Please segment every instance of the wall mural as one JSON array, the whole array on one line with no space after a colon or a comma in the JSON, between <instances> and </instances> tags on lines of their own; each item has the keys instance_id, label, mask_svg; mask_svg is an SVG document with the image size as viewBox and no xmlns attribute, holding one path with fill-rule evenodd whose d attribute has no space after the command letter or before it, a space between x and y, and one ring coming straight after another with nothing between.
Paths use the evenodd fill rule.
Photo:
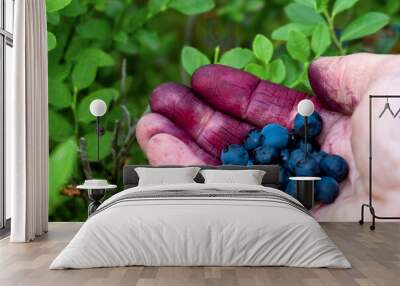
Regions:
<instances>
[{"instance_id":1,"label":"wall mural","mask_svg":"<svg viewBox=\"0 0 400 286\"><path fill-rule=\"evenodd\" d=\"M289 176L318 176L322 179L316 183L316 205L311 212L321 221L355 221L359 219L361 203L367 202L368 121L367 97L370 92L397 92L391 86L400 59L393 55L358 54L365 51L380 54L396 54L400 49L398 41L400 4L396 1L347 1L283 0L267 1L161 0L139 1L113 0L47 0L49 60L50 203L50 220L86 220L86 194L75 187L88 178L104 178L121 186L121 171L124 164L181 165L204 164L237 164L241 165L280 164L280 188L290 194L295 193L295 185ZM393 215L400 201L394 182L377 180L376 210ZM89 106L93 99L103 99L108 108L102 122L105 131L97 154L96 118L89 113ZM313 102L316 111L308 118L308 144L304 142L304 117L297 112L297 103L306 98ZM386 162L375 167L390 173L397 158L388 156ZM388 132L393 123L388 124L375 135L377 142L383 142L382 135L396 136ZM385 100L377 103L377 119L385 106ZM346 56L342 58L331 58L327 56Z\"/></svg>"}]
</instances>

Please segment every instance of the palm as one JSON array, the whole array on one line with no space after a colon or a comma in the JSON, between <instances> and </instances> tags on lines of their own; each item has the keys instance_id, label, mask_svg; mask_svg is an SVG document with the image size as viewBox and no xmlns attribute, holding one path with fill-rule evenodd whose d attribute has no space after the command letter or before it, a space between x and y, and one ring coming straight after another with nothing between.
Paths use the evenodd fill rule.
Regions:
<instances>
[{"instance_id":1,"label":"palm","mask_svg":"<svg viewBox=\"0 0 400 286\"><path fill-rule=\"evenodd\" d=\"M177 164L181 165L202 164L218 164L220 151L229 144L242 142L244 137L250 129L274 122L289 127L296 113L297 103L308 95L271 83L262 81L247 73L222 66L212 65L199 69L192 77L192 89L172 83L163 84L154 90L150 104L153 112L142 117L137 128L137 139L152 165ZM350 164L350 177L341 185L341 193L334 204L314 208L313 212L319 220L358 220L360 204L367 200L368 166L368 94L374 93L385 94L393 94L394 81L400 82L400 75L397 71L400 67L396 62L400 62L400 56L381 56L366 54L359 54L345 57L322 58L311 65L309 72L310 81L316 96L312 98L324 121L323 133L318 138L324 151L341 155ZM384 180L374 178L378 209L393 215L399 211L400 193L396 188L399 184L400 177L393 173L399 165L400 152L395 153L396 137L400 137L400 133L394 127L397 120L388 117L378 124L383 127L374 136L375 158L386 158L376 162L374 166L379 173L394 174Z\"/></svg>"}]
</instances>

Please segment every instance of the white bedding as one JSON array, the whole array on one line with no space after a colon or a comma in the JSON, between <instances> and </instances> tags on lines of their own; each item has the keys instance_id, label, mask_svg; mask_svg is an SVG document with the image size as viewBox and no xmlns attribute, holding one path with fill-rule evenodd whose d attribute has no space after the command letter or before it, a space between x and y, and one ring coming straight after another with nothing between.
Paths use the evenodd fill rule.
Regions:
<instances>
[{"instance_id":1,"label":"white bedding","mask_svg":"<svg viewBox=\"0 0 400 286\"><path fill-rule=\"evenodd\" d=\"M350 264L341 252L330 239L316 221L308 214L291 205L279 201L248 197L194 197L146 198L130 200L120 200L143 191L153 191L183 190L205 192L210 189L220 191L247 191L253 190L264 191L293 202L298 202L291 197L276 189L252 185L208 184L193 184L135 187L116 194L101 205L98 213L89 218L69 244L51 264L50 269L104 267L135 265L156 266L203 266L207 265L222 266L281 266L351 268Z\"/></svg>"}]
</instances>

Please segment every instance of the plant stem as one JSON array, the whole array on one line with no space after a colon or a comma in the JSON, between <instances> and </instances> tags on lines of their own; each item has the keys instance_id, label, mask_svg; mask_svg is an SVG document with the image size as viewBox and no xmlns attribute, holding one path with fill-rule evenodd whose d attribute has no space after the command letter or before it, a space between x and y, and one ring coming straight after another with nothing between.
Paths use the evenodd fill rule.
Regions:
<instances>
[{"instance_id":1,"label":"plant stem","mask_svg":"<svg viewBox=\"0 0 400 286\"><path fill-rule=\"evenodd\" d=\"M213 63L216 64L218 63L219 59L220 48L218 45L216 48L215 46L214 52Z\"/></svg>"},{"instance_id":2,"label":"plant stem","mask_svg":"<svg viewBox=\"0 0 400 286\"><path fill-rule=\"evenodd\" d=\"M324 11L323 15L324 15L328 23L331 35L331 39L332 38L334 43L338 49L341 55L345 55L346 53L344 49L336 35L334 25L334 21L333 17L330 16L327 11Z\"/></svg>"}]
</instances>

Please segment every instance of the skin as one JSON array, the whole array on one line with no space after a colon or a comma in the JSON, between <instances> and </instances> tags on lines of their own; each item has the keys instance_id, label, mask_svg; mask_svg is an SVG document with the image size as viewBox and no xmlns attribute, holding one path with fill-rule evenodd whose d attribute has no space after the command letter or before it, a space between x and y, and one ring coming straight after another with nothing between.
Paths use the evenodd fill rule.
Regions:
<instances>
[{"instance_id":1,"label":"skin","mask_svg":"<svg viewBox=\"0 0 400 286\"><path fill-rule=\"evenodd\" d=\"M272 122L278 123L290 128L293 119L297 112L297 103L308 95L257 78L242 71L218 65L208 65L197 70L192 77L191 89L184 86L172 83L161 84L151 95L150 104L153 112L142 117L137 125L137 139L152 165L177 164L181 165L204 164L219 164L219 155L222 148L233 143L242 143L244 137L251 128L258 128ZM309 79L315 95L311 99L324 121L323 131L318 138L324 151L342 156L349 163L350 171L348 178L340 185L341 193L333 204L316 206L312 211L315 217L321 221L357 221L360 217L360 205L368 201L368 141L369 137L368 120L369 94L400 95L400 56L390 55L356 54L342 57L322 57L312 63L309 69ZM399 118L394 119L389 114L377 119L385 104L385 99L374 101L373 119L373 198L377 214L381 216L400 216L400 126ZM395 113L400 107L400 100L391 100L391 107Z\"/></svg>"}]
</instances>

